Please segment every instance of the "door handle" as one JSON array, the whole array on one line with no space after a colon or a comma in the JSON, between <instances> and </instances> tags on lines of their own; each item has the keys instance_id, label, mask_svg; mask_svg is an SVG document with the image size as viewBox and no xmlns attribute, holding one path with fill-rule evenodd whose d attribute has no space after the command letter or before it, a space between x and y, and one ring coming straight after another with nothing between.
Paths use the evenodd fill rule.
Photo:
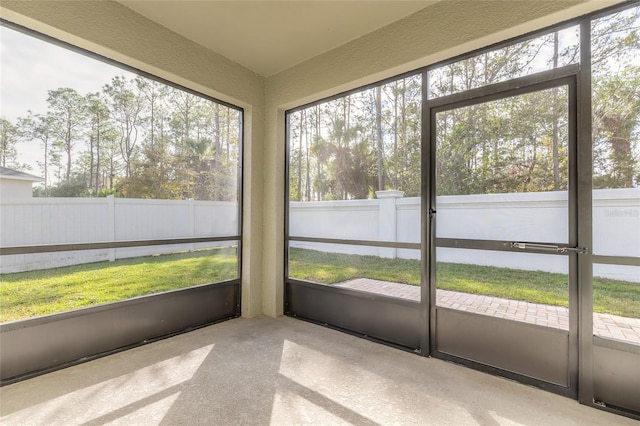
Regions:
<instances>
[{"instance_id":1,"label":"door handle","mask_svg":"<svg viewBox=\"0 0 640 426\"><path fill-rule=\"evenodd\" d=\"M530 249L546 251L552 251L558 253L567 253L588 254L588 249L581 247L569 247L552 244L531 243L525 242L511 242L510 245L511 248L524 249Z\"/></svg>"}]
</instances>

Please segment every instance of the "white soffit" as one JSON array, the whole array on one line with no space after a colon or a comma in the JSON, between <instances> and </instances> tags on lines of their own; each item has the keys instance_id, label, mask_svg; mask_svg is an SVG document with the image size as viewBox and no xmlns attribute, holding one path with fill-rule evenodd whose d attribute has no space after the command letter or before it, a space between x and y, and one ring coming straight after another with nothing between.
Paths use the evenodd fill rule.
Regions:
<instances>
[{"instance_id":1,"label":"white soffit","mask_svg":"<svg viewBox=\"0 0 640 426\"><path fill-rule=\"evenodd\" d=\"M417 1L215 1L165 1L117 0L122 4L137 13L203 46L224 56L265 77L270 76L385 26L434 3L439 0Z\"/></svg>"}]
</instances>

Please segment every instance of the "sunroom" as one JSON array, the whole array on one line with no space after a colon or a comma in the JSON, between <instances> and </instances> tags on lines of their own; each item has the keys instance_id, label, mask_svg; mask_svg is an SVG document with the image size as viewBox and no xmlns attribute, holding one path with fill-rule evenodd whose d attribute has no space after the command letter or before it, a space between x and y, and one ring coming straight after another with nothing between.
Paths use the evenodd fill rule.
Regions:
<instances>
[{"instance_id":1,"label":"sunroom","mask_svg":"<svg viewBox=\"0 0 640 426\"><path fill-rule=\"evenodd\" d=\"M0 366L3 422L162 422L164 417L145 417L155 405L193 407L194 418L165 411L166 423L399 423L488 422L467 406L476 396L459 396L450 418L435 409L433 418L411 404L396 412L384 404L403 404L362 384L382 369L379 387L415 385L428 400L425 380L448 386L435 369L442 368L464 387L467 380L498 380L488 388L519 385L534 405L518 410L486 407L494 422L526 422L539 396L581 403L579 416L604 423L640 417L640 3L612 1L500 1L444 0L402 2L170 2L158 1L2 2L2 167L33 177L30 196L0 197ZM136 379L154 392L109 411L82 412L78 401L101 387L137 389ZM68 392L45 392L32 403L19 404L31 390L68 380L64 374L96 374ZM187 391L193 379L221 406L239 400L243 415L204 413L200 393ZM173 360L184 377L171 379L159 365ZM341 377L321 390L317 386L335 367ZM71 403L76 417L50 417ZM99 362L113 362L119 373L100 373ZM235 386L258 375L256 388ZM225 346L226 357L214 362L217 347ZM282 379L292 387L278 394Z\"/></svg>"}]
</instances>

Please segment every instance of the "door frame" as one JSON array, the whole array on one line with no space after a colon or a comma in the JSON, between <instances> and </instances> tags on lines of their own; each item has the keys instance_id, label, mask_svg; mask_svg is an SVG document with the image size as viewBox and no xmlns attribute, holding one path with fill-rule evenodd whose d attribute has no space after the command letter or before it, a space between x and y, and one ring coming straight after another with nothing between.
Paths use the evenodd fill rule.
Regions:
<instances>
[{"instance_id":1,"label":"door frame","mask_svg":"<svg viewBox=\"0 0 640 426\"><path fill-rule=\"evenodd\" d=\"M438 345L437 317L439 309L436 305L436 247L447 247L507 251L523 253L540 252L504 247L504 242L483 240L441 239L436 237L437 212L436 197L436 113L526 94L555 87L567 87L568 105L568 231L567 247L578 247L578 209L579 193L591 191L590 174L587 188L578 179L578 158L585 158L583 152L586 148L590 159L591 147L578 147L578 84L580 67L576 64L563 67L434 99L427 99L423 106L423 165L423 181L426 186L423 196L423 229L423 257L427 274L423 287L428 293L423 299L424 309L428 312L427 333L429 352L431 356L463 364L479 370L506 377L573 398L578 397L579 355L579 310L579 257L578 253L568 253L569 287L569 318L567 374L567 386L561 385L503 368L440 351ZM426 89L429 85L428 76L425 71L424 84ZM556 334L557 330L551 329L547 332ZM496 319L500 323L507 320Z\"/></svg>"}]
</instances>

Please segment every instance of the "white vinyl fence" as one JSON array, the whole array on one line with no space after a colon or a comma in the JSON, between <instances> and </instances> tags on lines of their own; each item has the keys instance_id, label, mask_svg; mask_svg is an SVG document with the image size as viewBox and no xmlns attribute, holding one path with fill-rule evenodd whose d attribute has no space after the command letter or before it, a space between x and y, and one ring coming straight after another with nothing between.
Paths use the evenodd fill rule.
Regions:
<instances>
[{"instance_id":1,"label":"white vinyl fence","mask_svg":"<svg viewBox=\"0 0 640 426\"><path fill-rule=\"evenodd\" d=\"M230 202L124 199L108 198L39 198L3 201L0 205L0 246L14 246L98 242L238 235L237 204ZM537 193L443 196L437 198L437 237L513 241L566 243L568 232L566 193L558 192ZM401 191L381 191L377 199L365 200L290 203L290 236L420 243L420 198L402 198ZM597 190L593 192L594 246L590 249L596 255L640 257L640 189ZM1 273L16 272L194 249L229 244L219 243L170 245L0 256ZM437 261L475 264L554 272L568 272L567 256L440 248L437 252ZM292 242L291 246L338 253L370 255L392 258L420 259L420 250L382 248L365 246ZM640 282L640 267L594 264L595 275L609 278Z\"/></svg>"},{"instance_id":2,"label":"white vinyl fence","mask_svg":"<svg viewBox=\"0 0 640 426\"><path fill-rule=\"evenodd\" d=\"M232 236L238 234L238 208L236 202L226 202L178 200L121 199L110 196L105 198L35 198L8 200L0 202L0 245L4 247L15 246L143 240L153 240L171 238ZM119 259L225 245L229 242L153 246L15 255L0 256L1 273L8 273Z\"/></svg>"},{"instance_id":3,"label":"white vinyl fence","mask_svg":"<svg viewBox=\"0 0 640 426\"><path fill-rule=\"evenodd\" d=\"M567 194L562 192L542 192L538 193L498 194L437 197L437 238L481 239L526 242L568 243ZM368 200L314 202L291 202L289 219L291 236L420 243L420 198L402 198L401 191L385 191L378 193L378 199ZM593 232L594 244L590 251L596 255L640 257L640 188L593 191ZM568 269L568 258L564 256L461 249L439 248L436 254L438 261L473 264L566 273ZM292 241L290 246L339 253L369 255L392 258L420 259L420 250L382 248L365 246L300 242ZM629 281L640 282L640 267L629 266L594 264L594 274L598 276Z\"/></svg>"}]
</instances>

